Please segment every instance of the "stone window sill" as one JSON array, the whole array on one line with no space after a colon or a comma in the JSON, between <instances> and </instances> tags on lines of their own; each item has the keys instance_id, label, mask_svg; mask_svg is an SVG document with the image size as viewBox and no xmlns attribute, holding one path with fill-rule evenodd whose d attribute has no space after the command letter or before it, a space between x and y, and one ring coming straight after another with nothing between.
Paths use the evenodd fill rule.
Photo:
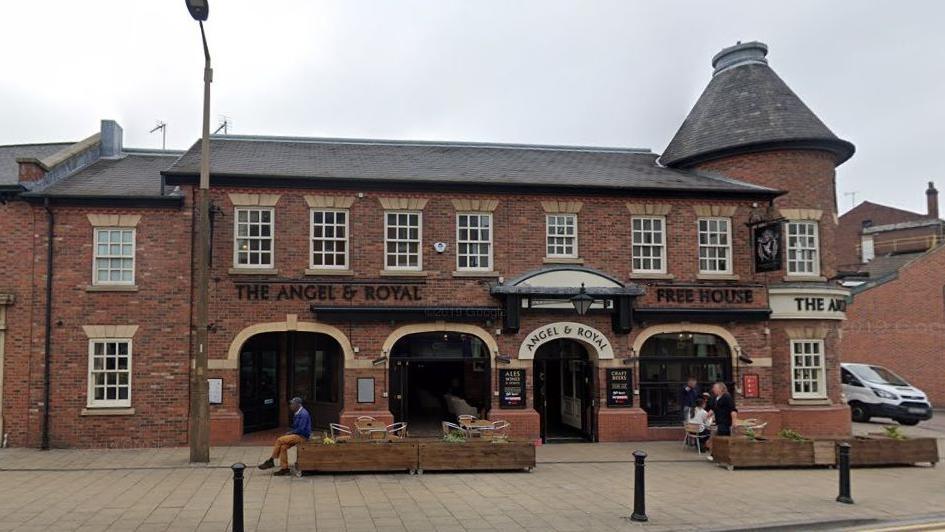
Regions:
<instances>
[{"instance_id":1,"label":"stone window sill","mask_svg":"<svg viewBox=\"0 0 945 532\"><path fill-rule=\"evenodd\" d=\"M88 408L84 408L80 413L81 416L130 416L135 414L135 408L93 407Z\"/></svg>"},{"instance_id":2,"label":"stone window sill","mask_svg":"<svg viewBox=\"0 0 945 532\"><path fill-rule=\"evenodd\" d=\"M794 406L830 406L834 404L828 399L789 399L788 404Z\"/></svg>"},{"instance_id":3,"label":"stone window sill","mask_svg":"<svg viewBox=\"0 0 945 532\"><path fill-rule=\"evenodd\" d=\"M379 273L380 276L385 277L426 277L432 273L428 271L412 270L381 270Z\"/></svg>"},{"instance_id":4,"label":"stone window sill","mask_svg":"<svg viewBox=\"0 0 945 532\"><path fill-rule=\"evenodd\" d=\"M731 274L726 274L704 273L700 273L695 277L700 280L708 280L731 281L736 281L740 279L739 275Z\"/></svg>"},{"instance_id":5,"label":"stone window sill","mask_svg":"<svg viewBox=\"0 0 945 532\"><path fill-rule=\"evenodd\" d=\"M458 271L454 271L452 274L453 277L466 278L496 278L500 277L500 273L495 271L471 271L462 270Z\"/></svg>"},{"instance_id":6,"label":"stone window sill","mask_svg":"<svg viewBox=\"0 0 945 532\"><path fill-rule=\"evenodd\" d=\"M231 275L257 275L266 276L279 275L279 270L272 268L230 268L227 272Z\"/></svg>"},{"instance_id":7,"label":"stone window sill","mask_svg":"<svg viewBox=\"0 0 945 532\"><path fill-rule=\"evenodd\" d=\"M318 268L312 269L305 269L305 276L353 276L354 274L352 270L348 269L340 269Z\"/></svg>"},{"instance_id":8,"label":"stone window sill","mask_svg":"<svg viewBox=\"0 0 945 532\"><path fill-rule=\"evenodd\" d=\"M793 275L788 275L783 278L783 282L826 282L828 278L821 276L815 276Z\"/></svg>"},{"instance_id":9,"label":"stone window sill","mask_svg":"<svg viewBox=\"0 0 945 532\"><path fill-rule=\"evenodd\" d=\"M548 264L584 264L584 260L580 258L576 257L573 258L569 257L543 257L543 263Z\"/></svg>"},{"instance_id":10,"label":"stone window sill","mask_svg":"<svg viewBox=\"0 0 945 532\"><path fill-rule=\"evenodd\" d=\"M629 277L631 279L643 279L666 280L672 280L676 278L673 274L665 273L653 273L639 272L641 273L632 272Z\"/></svg>"},{"instance_id":11,"label":"stone window sill","mask_svg":"<svg viewBox=\"0 0 945 532\"><path fill-rule=\"evenodd\" d=\"M138 292L138 285L90 285L85 288L85 292Z\"/></svg>"}]
</instances>

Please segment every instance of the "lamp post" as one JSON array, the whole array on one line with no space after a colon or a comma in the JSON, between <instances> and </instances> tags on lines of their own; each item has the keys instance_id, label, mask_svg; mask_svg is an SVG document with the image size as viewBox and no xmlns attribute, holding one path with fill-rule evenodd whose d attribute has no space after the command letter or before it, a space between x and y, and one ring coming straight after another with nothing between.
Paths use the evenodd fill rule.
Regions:
<instances>
[{"instance_id":1,"label":"lamp post","mask_svg":"<svg viewBox=\"0 0 945 532\"><path fill-rule=\"evenodd\" d=\"M188 10L193 18L199 23L205 58L203 106L203 119L201 145L200 178L197 199L198 221L197 225L196 268L196 288L195 337L193 358L194 364L191 373L189 431L190 461L197 463L209 463L209 403L207 374L208 358L207 348L208 336L209 244L209 123L210 85L212 81L211 61L203 24L207 20L209 12L208 0L185 0Z\"/></svg>"}]
</instances>

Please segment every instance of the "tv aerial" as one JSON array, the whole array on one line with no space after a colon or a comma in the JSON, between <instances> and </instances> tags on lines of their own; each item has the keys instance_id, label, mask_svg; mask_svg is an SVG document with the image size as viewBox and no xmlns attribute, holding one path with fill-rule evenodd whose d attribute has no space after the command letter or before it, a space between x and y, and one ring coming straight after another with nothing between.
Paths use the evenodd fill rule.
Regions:
<instances>
[{"instance_id":1,"label":"tv aerial","mask_svg":"<svg viewBox=\"0 0 945 532\"><path fill-rule=\"evenodd\" d=\"M166 150L166 130L167 124L163 121L157 120L155 127L150 130L149 133L153 133L156 131L161 130L162 138L162 150Z\"/></svg>"}]
</instances>

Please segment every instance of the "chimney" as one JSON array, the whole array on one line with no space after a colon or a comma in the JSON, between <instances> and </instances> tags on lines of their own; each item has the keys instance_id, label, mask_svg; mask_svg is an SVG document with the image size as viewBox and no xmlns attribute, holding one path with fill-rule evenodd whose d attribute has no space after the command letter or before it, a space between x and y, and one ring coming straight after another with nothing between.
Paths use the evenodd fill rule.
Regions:
<instances>
[{"instance_id":1,"label":"chimney","mask_svg":"<svg viewBox=\"0 0 945 532\"><path fill-rule=\"evenodd\" d=\"M115 120L102 120L101 123L100 145L101 157L105 158L112 157L119 157L122 153L122 141L123 131L120 125Z\"/></svg>"},{"instance_id":2,"label":"chimney","mask_svg":"<svg viewBox=\"0 0 945 532\"><path fill-rule=\"evenodd\" d=\"M712 60L712 65L714 68L713 76L729 68L745 64L760 64L767 65L766 55L768 51L768 47L765 43L754 41L746 43L739 42L735 45L723 49L714 56Z\"/></svg>"},{"instance_id":3,"label":"chimney","mask_svg":"<svg viewBox=\"0 0 945 532\"><path fill-rule=\"evenodd\" d=\"M934 182L928 182L928 187L926 191L927 201L927 214L929 218L935 219L939 219L938 192L934 186Z\"/></svg>"}]
</instances>

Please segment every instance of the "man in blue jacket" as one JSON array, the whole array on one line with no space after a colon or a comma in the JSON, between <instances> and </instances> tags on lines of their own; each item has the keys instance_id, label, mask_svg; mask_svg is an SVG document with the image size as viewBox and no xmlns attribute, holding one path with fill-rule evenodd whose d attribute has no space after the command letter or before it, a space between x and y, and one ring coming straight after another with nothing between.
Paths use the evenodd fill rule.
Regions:
<instances>
[{"instance_id":1,"label":"man in blue jacket","mask_svg":"<svg viewBox=\"0 0 945 532\"><path fill-rule=\"evenodd\" d=\"M310 439L312 429L310 413L302 405L302 399L298 397L292 397L289 407L294 414L291 429L287 434L277 438L273 448L272 456L266 461L257 467L263 471L274 467L274 461L278 456L280 463L280 469L272 475L277 476L284 476L290 474L288 462L288 449Z\"/></svg>"}]
</instances>

